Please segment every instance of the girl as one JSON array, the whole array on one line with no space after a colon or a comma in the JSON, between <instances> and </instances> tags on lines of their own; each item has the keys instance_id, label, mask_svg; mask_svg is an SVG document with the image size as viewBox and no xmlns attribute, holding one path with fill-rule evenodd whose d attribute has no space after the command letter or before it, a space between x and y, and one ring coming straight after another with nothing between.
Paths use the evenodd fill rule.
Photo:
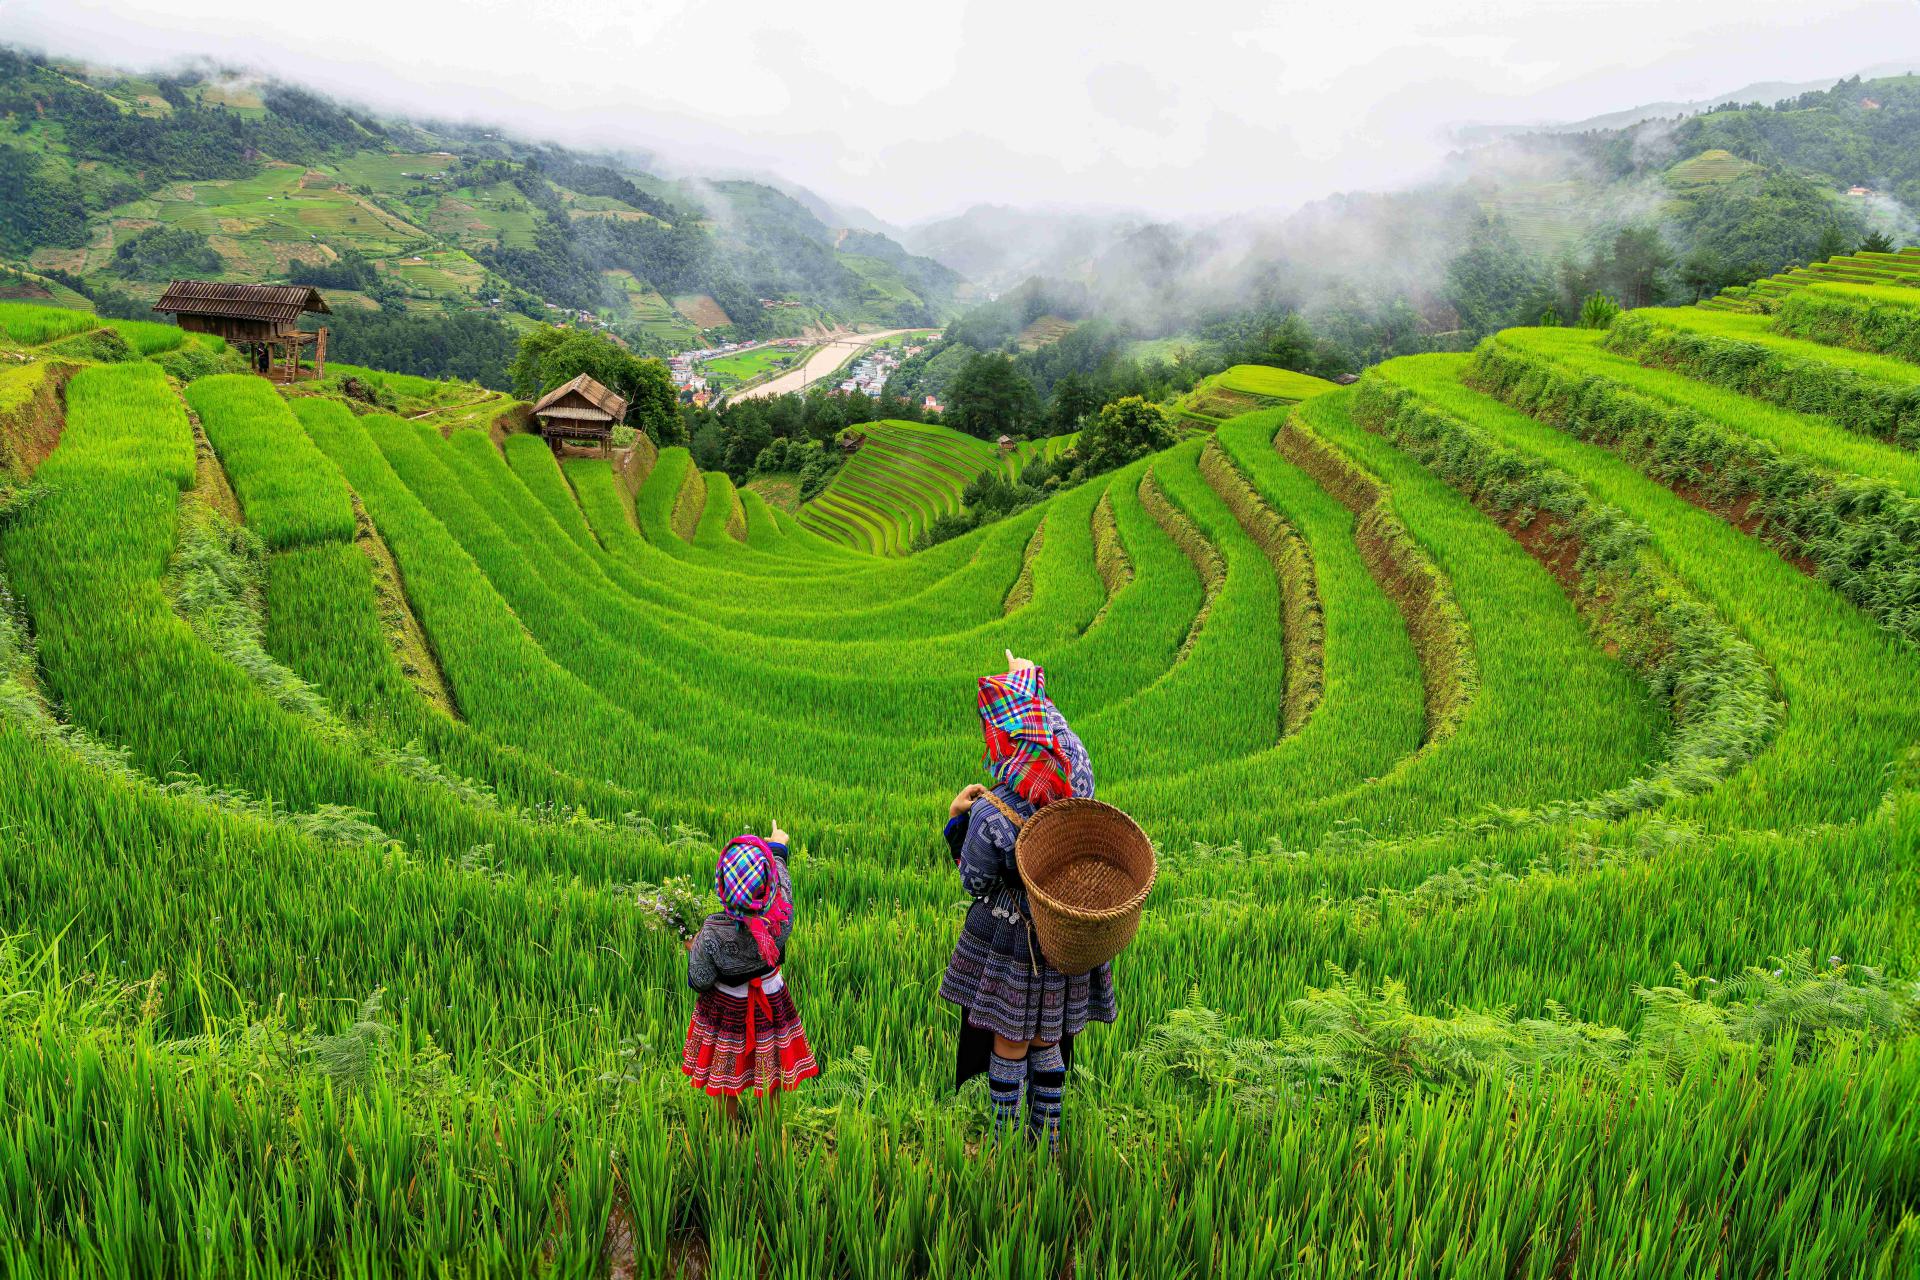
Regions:
<instances>
[{"instance_id":1,"label":"girl","mask_svg":"<svg viewBox=\"0 0 1920 1280\"><path fill-rule=\"evenodd\" d=\"M1048 803L1071 796L1093 798L1095 782L1086 749L1046 694L1044 670L1008 652L1008 672L979 679L978 704L994 788L970 784L952 801L946 835L964 886L973 898L939 994L963 1009L959 1082L984 1069L988 1074L997 1135L1017 1123L1022 1084L1026 1084L1028 1139L1045 1138L1050 1152L1059 1148L1064 1083L1074 1037L1089 1021L1114 1022L1117 1008L1110 964L1071 978L1054 969L1041 954L1027 918L1027 899L1014 856L1017 824Z\"/></svg>"},{"instance_id":2,"label":"girl","mask_svg":"<svg viewBox=\"0 0 1920 1280\"><path fill-rule=\"evenodd\" d=\"M720 854L714 883L724 909L709 916L688 945L688 983L699 995L683 1053L683 1069L696 1087L724 1100L728 1118L738 1120L738 1096L750 1087L755 1096L790 1090L819 1071L780 969L793 924L792 882L786 863L788 835L776 825L768 841L746 833L734 838Z\"/></svg>"}]
</instances>

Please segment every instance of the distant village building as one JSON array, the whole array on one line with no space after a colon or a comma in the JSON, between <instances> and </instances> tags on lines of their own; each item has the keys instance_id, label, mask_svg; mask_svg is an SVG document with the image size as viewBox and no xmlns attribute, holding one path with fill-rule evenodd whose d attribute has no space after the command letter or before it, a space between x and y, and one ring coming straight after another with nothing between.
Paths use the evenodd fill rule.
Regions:
<instances>
[{"instance_id":1,"label":"distant village building","mask_svg":"<svg viewBox=\"0 0 1920 1280\"><path fill-rule=\"evenodd\" d=\"M586 374L582 374L543 396L532 409L542 436L557 454L566 443L596 443L609 452L612 428L623 420L628 408L627 401Z\"/></svg>"},{"instance_id":2,"label":"distant village building","mask_svg":"<svg viewBox=\"0 0 1920 1280\"><path fill-rule=\"evenodd\" d=\"M304 347L313 345L312 379L323 378L328 330L301 331L299 324L304 313L331 314L320 292L310 286L253 284L172 280L152 310L174 316L182 329L217 336L248 353L254 371L282 383L301 378L300 355Z\"/></svg>"},{"instance_id":3,"label":"distant village building","mask_svg":"<svg viewBox=\"0 0 1920 1280\"><path fill-rule=\"evenodd\" d=\"M1880 110L1882 105L1878 100L1868 97L1860 100L1860 107L1864 110Z\"/></svg>"},{"instance_id":4,"label":"distant village building","mask_svg":"<svg viewBox=\"0 0 1920 1280\"><path fill-rule=\"evenodd\" d=\"M944 412L944 408L938 401L935 395L929 394L924 397L923 404L923 411L938 413Z\"/></svg>"},{"instance_id":5,"label":"distant village building","mask_svg":"<svg viewBox=\"0 0 1920 1280\"><path fill-rule=\"evenodd\" d=\"M1848 189L1847 195L1856 198L1865 198L1870 197L1875 194L1872 188L1860 185L1854 185Z\"/></svg>"}]
</instances>

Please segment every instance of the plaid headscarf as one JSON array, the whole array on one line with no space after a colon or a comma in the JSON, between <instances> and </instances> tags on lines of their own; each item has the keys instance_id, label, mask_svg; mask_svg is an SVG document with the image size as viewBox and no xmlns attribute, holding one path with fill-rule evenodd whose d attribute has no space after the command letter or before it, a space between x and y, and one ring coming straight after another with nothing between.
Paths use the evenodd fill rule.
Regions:
<instances>
[{"instance_id":1,"label":"plaid headscarf","mask_svg":"<svg viewBox=\"0 0 1920 1280\"><path fill-rule=\"evenodd\" d=\"M793 905L781 891L773 855L767 843L755 835L738 835L722 850L717 865L715 887L726 914L748 927L764 960L770 967L780 965L780 954L774 932L792 919Z\"/></svg>"},{"instance_id":2,"label":"plaid headscarf","mask_svg":"<svg viewBox=\"0 0 1920 1280\"><path fill-rule=\"evenodd\" d=\"M988 768L998 783L1010 784L1018 794L1037 809L1073 795L1069 762L1052 728L1052 705L1045 693L1044 669L1031 665L1002 675L979 678L978 709L983 723Z\"/></svg>"}]
</instances>

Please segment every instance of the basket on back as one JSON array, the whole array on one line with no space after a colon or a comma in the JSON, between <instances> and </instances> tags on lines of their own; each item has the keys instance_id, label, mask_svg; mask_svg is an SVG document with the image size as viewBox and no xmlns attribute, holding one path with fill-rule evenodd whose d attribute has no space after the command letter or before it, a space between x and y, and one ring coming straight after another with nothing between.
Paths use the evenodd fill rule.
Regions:
<instances>
[{"instance_id":1,"label":"basket on back","mask_svg":"<svg viewBox=\"0 0 1920 1280\"><path fill-rule=\"evenodd\" d=\"M1069 798L1046 805L1020 825L1014 855L1029 897L1030 917L1044 957L1056 969L1067 975L1083 974L1113 959L1133 938L1158 869L1151 841L1126 812L1092 799Z\"/></svg>"}]
</instances>

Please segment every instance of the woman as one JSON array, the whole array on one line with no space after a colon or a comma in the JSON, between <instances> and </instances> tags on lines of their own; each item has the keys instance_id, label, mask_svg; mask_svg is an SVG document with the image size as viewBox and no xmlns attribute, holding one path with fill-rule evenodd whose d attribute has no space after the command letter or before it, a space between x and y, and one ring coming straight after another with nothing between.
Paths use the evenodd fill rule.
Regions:
<instances>
[{"instance_id":1,"label":"woman","mask_svg":"<svg viewBox=\"0 0 1920 1280\"><path fill-rule=\"evenodd\" d=\"M988 1073L996 1136L1017 1124L1022 1083L1027 1086L1029 1139L1045 1137L1050 1151L1059 1150L1063 1088L1073 1037L1091 1021L1114 1022L1117 1010L1109 964L1077 977L1059 973L1042 955L1028 919L1028 900L1014 857L1017 823L1057 799L1094 796L1094 778L1085 747L1046 695L1044 670L1009 653L1007 674L980 678L978 704L994 786L968 785L952 801L946 835L964 886L974 898L940 988L941 996L964 1011L958 1073L960 1083L983 1070Z\"/></svg>"}]
</instances>

